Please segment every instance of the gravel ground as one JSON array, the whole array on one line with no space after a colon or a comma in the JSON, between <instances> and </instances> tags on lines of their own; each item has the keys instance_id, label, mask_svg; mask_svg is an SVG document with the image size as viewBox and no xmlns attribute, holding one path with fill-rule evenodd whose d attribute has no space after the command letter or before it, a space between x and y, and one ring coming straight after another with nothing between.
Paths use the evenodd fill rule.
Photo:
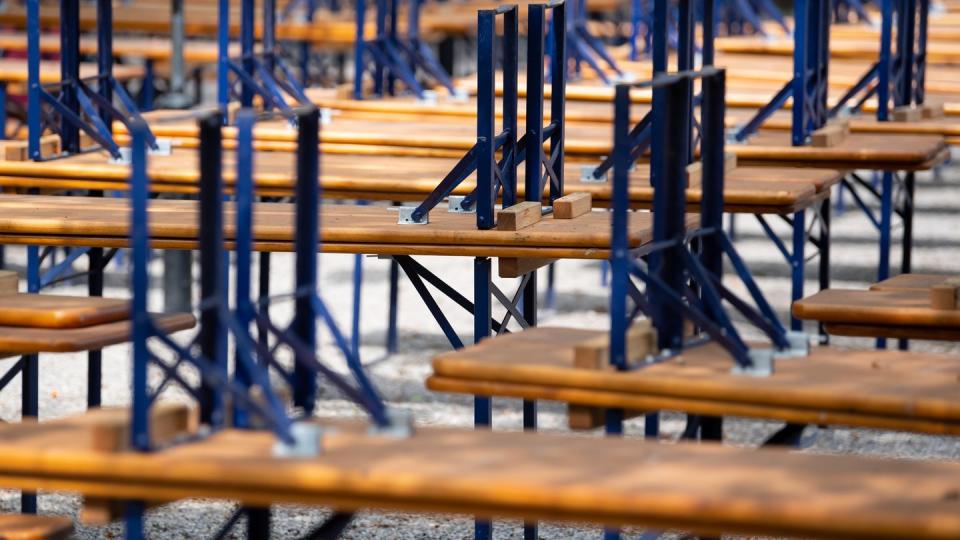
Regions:
<instances>
[{"instance_id":1,"label":"gravel ground","mask_svg":"<svg viewBox=\"0 0 960 540\"><path fill-rule=\"evenodd\" d=\"M384 348L388 262L365 257L362 302L361 354L373 379L392 406L410 411L420 425L471 426L471 397L431 393L423 387L432 354L449 349L446 340L408 282L403 279L400 297L400 352L387 357ZM918 176L914 272L960 272L956 251L960 245L956 232L960 227L960 167L946 167L936 179L926 173ZM807 452L854 453L909 459L958 459L960 446L956 439L855 429L823 429ZM564 260L558 264L556 308L542 312L541 324L602 328L607 325L605 290L600 285L599 263ZM833 260L834 287L862 287L875 279L876 232L854 208L834 217ZM471 518L364 512L353 524L344 537L370 539L465 538L472 536ZM85 401L85 355L44 355L40 371L41 420L83 411ZM147 524L150 538L195 538L211 536L227 520L235 505L192 499L151 511ZM772 303L785 316L788 308L789 282L785 264L751 217L737 218L737 244ZM355 258L343 255L321 256L321 292L343 326L349 320L353 292L350 283ZM129 346L116 346L105 351L103 397L105 405L129 404ZM292 538L307 532L327 514L326 510L284 506L275 508L274 538ZM728 444L755 445L779 427L775 423L734 419L728 423ZM463 259L424 258L424 264L462 290L471 290L471 261ZM318 404L320 416L357 417L360 412L328 388L324 388ZM495 430L519 430L522 426L518 400L495 401ZM75 496L43 493L40 497L41 512L76 516L79 500ZM597 528L543 524L542 538L597 538ZM122 263L108 268L106 295L117 297L129 296L128 271ZM563 406L546 402L540 407L539 422L543 431L565 431ZM270 277L274 292L289 290L292 279L290 256L278 254ZM19 420L20 387L14 382L0 396L0 420ZM470 316L441 300L457 330L469 337L472 328ZM110 538L122 536L119 525L102 528L78 527L78 538ZM682 416L666 413L662 424L663 438L675 438L683 427ZM150 302L155 309L162 308L159 256L151 269L155 283ZM497 522L496 537L511 538L520 536L519 523ZM958 345L915 341L913 349L957 352ZM16 511L19 499L13 492L0 492L0 511ZM13 248L7 250L9 266L22 269L24 250ZM55 288L59 294L85 294L83 283L70 283ZM322 340L333 364L343 369L329 335L323 333ZM836 344L870 347L871 340L835 339ZM632 420L627 427L628 436L642 436L642 423ZM808 269L807 291L816 290L814 259ZM273 314L281 320L290 315L289 305L277 305ZM168 392L173 400L183 395L174 389ZM1 360L0 370L14 361ZM899 261L899 251L895 251L892 260ZM513 284L500 283L508 291Z\"/></svg>"}]
</instances>

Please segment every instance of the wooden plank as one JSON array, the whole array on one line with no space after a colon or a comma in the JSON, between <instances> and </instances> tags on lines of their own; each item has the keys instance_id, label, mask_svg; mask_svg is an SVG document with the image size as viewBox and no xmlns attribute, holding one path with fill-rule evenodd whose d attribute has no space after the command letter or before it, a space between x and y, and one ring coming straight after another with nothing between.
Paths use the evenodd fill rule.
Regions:
<instances>
[{"instance_id":1,"label":"wooden plank","mask_svg":"<svg viewBox=\"0 0 960 540\"><path fill-rule=\"evenodd\" d=\"M645 411L678 411L683 413L710 416L728 416L824 426L846 426L951 436L960 435L960 424L914 418L907 419L862 411L814 409L785 406L759 405L734 401L691 397L648 394L525 383L504 382L433 375L427 379L427 387L433 391L566 403L576 410L594 412L606 408L622 408L630 415L639 416ZM583 423L583 429L589 429L593 422L603 417L579 416L574 421Z\"/></svg>"},{"instance_id":2,"label":"wooden plank","mask_svg":"<svg viewBox=\"0 0 960 540\"><path fill-rule=\"evenodd\" d=\"M819 414L840 415L853 414L872 419L896 420L901 430L913 425L919 430L953 434L960 426L960 360L950 355L893 351L860 351L817 347L803 360L781 360L776 363L775 373L768 377L743 377L731 373L732 360L717 344L693 348L670 360L628 372L608 372L573 368L573 352L575 341L584 339L583 334L568 335L570 330L540 327L508 336L501 336L455 352L438 355L433 362L435 375L442 378L529 385L608 392L645 398L644 404L621 402L623 407L651 410L652 400L704 400L728 406L732 416L743 412L742 405L764 418L763 409L800 411L807 416ZM621 406L597 403L598 406Z\"/></svg>"},{"instance_id":3,"label":"wooden plank","mask_svg":"<svg viewBox=\"0 0 960 540\"><path fill-rule=\"evenodd\" d=\"M623 438L570 437L538 433L509 433L480 430L421 428L409 439L372 437L361 424L336 423L325 435L325 452L315 459L287 459L271 457L273 438L269 433L225 429L201 441L151 453L103 454L76 448L76 427L48 425L0 425L0 486L25 489L68 490L90 495L108 493L118 497L141 499L211 498L232 500L255 507L278 502L330 506L343 510L366 508L465 514L523 519L639 526L696 533L865 539L951 539L960 534L955 494L960 488L960 464L947 461L920 462L844 455L820 455L769 449L754 450L705 444L664 444Z\"/></svg>"},{"instance_id":4,"label":"wooden plank","mask_svg":"<svg viewBox=\"0 0 960 540\"><path fill-rule=\"evenodd\" d=\"M501 210L497 214L497 230L502 231L518 231L529 227L541 221L542 216L542 204L538 201L523 201Z\"/></svg>"},{"instance_id":5,"label":"wooden plank","mask_svg":"<svg viewBox=\"0 0 960 540\"><path fill-rule=\"evenodd\" d=\"M323 156L321 182L325 196L402 200L419 200L433 189L455 162L449 159L391 158L380 156L325 155ZM793 212L812 203L813 193L824 191L841 177L840 171L830 170L739 167L729 173L725 186L725 197L728 208L743 211ZM105 156L85 155L43 163L0 164L0 183L22 187L63 187L97 189L123 188L129 179L129 167L107 164ZM196 190L198 179L197 153L193 151L175 150L173 157L152 157L149 171L155 188L159 191ZM292 155L259 151L255 157L255 185L259 193L292 193L295 180ZM600 205L611 199L611 186L607 183L584 183L579 181L580 164L569 163L566 173L568 191L590 193L593 201ZM649 203L653 196L647 167L639 167L631 174L630 197L639 206ZM228 151L225 155L225 183L228 190L234 185L235 155ZM475 182L469 178L453 194L465 195L474 188ZM688 191L688 202L700 202L700 189L692 189ZM64 183L54 183L55 178L73 179ZM11 174L23 180L11 180ZM521 185L519 194L525 194Z\"/></svg>"},{"instance_id":6,"label":"wooden plank","mask_svg":"<svg viewBox=\"0 0 960 540\"><path fill-rule=\"evenodd\" d=\"M581 192L575 192L563 196L557 199L553 202L553 214L555 219L573 219L582 215L588 213L592 210L592 198L589 193Z\"/></svg>"},{"instance_id":7,"label":"wooden plank","mask_svg":"<svg viewBox=\"0 0 960 540\"><path fill-rule=\"evenodd\" d=\"M64 540L70 537L73 531L73 522L68 518L60 516L52 516L29 514L0 514L0 540Z\"/></svg>"},{"instance_id":8,"label":"wooden plank","mask_svg":"<svg viewBox=\"0 0 960 540\"><path fill-rule=\"evenodd\" d=\"M759 165L765 163L772 163L782 166L850 168L868 167L883 170L926 170L946 160L948 156L948 147L941 136L852 133L837 145L829 148L815 148L807 146L789 146L790 133L785 132L760 130L747 144L733 146L731 150L736 152L740 163Z\"/></svg>"},{"instance_id":9,"label":"wooden plank","mask_svg":"<svg viewBox=\"0 0 960 540\"><path fill-rule=\"evenodd\" d=\"M432 216L430 225L416 227L397 224L397 214L388 207L378 206L329 205L321 211L321 243L329 243L413 246L441 245L452 254L463 246L485 246L510 248L514 254L491 250L490 256L537 256L537 248L571 248L575 250L596 250L599 256L610 248L610 217L605 213L589 213L575 220L564 220L546 216L533 225L517 231L477 230L473 215L440 212ZM126 242L129 235L129 202L125 199L2 195L0 199L0 234L22 235L74 236L81 239L111 237ZM199 218L196 201L158 200L150 204L151 237L158 240L197 240ZM254 206L254 239L258 242L292 242L294 235L294 205L287 203L260 203ZM635 247L649 241L652 233L652 220L649 213L640 212L632 214L629 227L629 242ZM227 202L224 209L225 239L233 241L234 204ZM697 220L691 216L690 226L694 227ZM548 251L542 257L555 258Z\"/></svg>"}]
</instances>

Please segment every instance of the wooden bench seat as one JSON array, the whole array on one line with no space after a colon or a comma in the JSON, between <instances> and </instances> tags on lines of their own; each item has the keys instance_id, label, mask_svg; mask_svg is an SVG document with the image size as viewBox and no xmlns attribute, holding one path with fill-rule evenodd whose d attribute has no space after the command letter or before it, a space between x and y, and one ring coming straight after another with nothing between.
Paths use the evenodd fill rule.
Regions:
<instances>
[{"instance_id":1,"label":"wooden bench seat","mask_svg":"<svg viewBox=\"0 0 960 540\"><path fill-rule=\"evenodd\" d=\"M166 501L196 497L230 500L253 506L286 503L332 506L345 511L365 508L618 525L633 525L710 534L729 533L855 539L945 539L960 536L957 493L960 489L960 464L947 461L892 460L853 456L801 454L772 449L752 450L711 445L666 444L637 440L419 427L414 436L405 439L371 436L361 424L333 423L324 436L324 453L316 458L278 458L271 455L274 437L266 432L223 430L204 440L149 453L95 451L84 445L86 426L58 420L40 424L0 425L0 485L8 488L66 490L92 496Z\"/></svg>"},{"instance_id":2,"label":"wooden bench seat","mask_svg":"<svg viewBox=\"0 0 960 540\"><path fill-rule=\"evenodd\" d=\"M497 337L458 351L438 355L433 362L433 373L426 383L430 390L566 402L577 405L645 411L670 410L718 416L742 416L800 423L840 425L960 435L960 359L955 356L888 351L861 351L822 347L814 348L808 357L778 360L773 376L756 377L731 374L732 359L715 343L690 349L666 361L627 372L574 368L575 345L604 336L605 332L543 327Z\"/></svg>"},{"instance_id":3,"label":"wooden bench seat","mask_svg":"<svg viewBox=\"0 0 960 540\"><path fill-rule=\"evenodd\" d=\"M593 212L574 219L554 219L548 216L531 226L518 231L477 230L475 214L448 213L445 208L433 212L429 225L398 225L398 212L386 207L342 205L329 205L321 209L321 249L325 252L466 256L568 258L608 258L611 230L609 213ZM2 195L0 199L0 244L78 245L96 247L127 246L129 242L129 200L105 198ZM196 249L199 220L196 201L172 200L155 200L149 207L151 243L155 248ZM257 250L288 251L293 249L295 205L287 203L259 203L254 206L254 243ZM629 235L631 246L638 247L652 239L652 216L646 212L637 212L631 218ZM224 211L225 237L228 243L234 238L234 204L227 202ZM692 215L687 226L694 229L698 220Z\"/></svg>"},{"instance_id":4,"label":"wooden bench seat","mask_svg":"<svg viewBox=\"0 0 960 540\"><path fill-rule=\"evenodd\" d=\"M63 540L69 538L73 531L73 523L71 519L64 517L27 514L0 514L0 540Z\"/></svg>"},{"instance_id":5,"label":"wooden bench seat","mask_svg":"<svg viewBox=\"0 0 960 540\"><path fill-rule=\"evenodd\" d=\"M86 326L67 328L53 328L10 326L0 326L0 351L4 354L65 353L100 349L109 346L131 341L131 328L129 319ZM192 314L181 313L179 314L154 314L154 321L157 328L167 333L189 329L195 326L196 320ZM0 311L3 310L2 298L0 298Z\"/></svg>"},{"instance_id":6,"label":"wooden bench seat","mask_svg":"<svg viewBox=\"0 0 960 540\"><path fill-rule=\"evenodd\" d=\"M124 320L128 318L130 304L128 300L110 298L18 293L0 295L0 326L56 329L79 328Z\"/></svg>"}]
</instances>

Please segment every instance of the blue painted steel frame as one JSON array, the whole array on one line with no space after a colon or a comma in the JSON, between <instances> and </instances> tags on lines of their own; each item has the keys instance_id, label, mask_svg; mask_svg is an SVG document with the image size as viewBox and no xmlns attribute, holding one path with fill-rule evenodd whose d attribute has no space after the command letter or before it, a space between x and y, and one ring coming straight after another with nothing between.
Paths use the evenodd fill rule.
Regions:
<instances>
[{"instance_id":1,"label":"blue painted steel frame","mask_svg":"<svg viewBox=\"0 0 960 540\"><path fill-rule=\"evenodd\" d=\"M792 99L792 121L791 142L797 146L807 144L811 133L824 125L828 117L827 98L827 85L829 50L829 28L831 19L830 0L797 0L794 4L794 67L793 78L735 134L736 141L744 141L758 129L770 116L784 105L788 99Z\"/></svg>"},{"instance_id":2,"label":"blue painted steel frame","mask_svg":"<svg viewBox=\"0 0 960 540\"><path fill-rule=\"evenodd\" d=\"M880 121L889 120L891 108L923 104L924 91L929 0L881 0L880 54L877 62L872 65L858 82L840 100L831 110L831 116L844 111L858 112L867 99L874 96L878 100L877 117Z\"/></svg>"},{"instance_id":3,"label":"blue painted steel frame","mask_svg":"<svg viewBox=\"0 0 960 540\"><path fill-rule=\"evenodd\" d=\"M28 76L28 155L32 159L41 161L40 138L47 127L60 136L62 152L67 155L80 152L80 131L85 133L117 160L121 157L119 149L112 136L111 124L115 119L123 122L129 130L132 121L142 120L136 105L124 88L112 75L112 6L108 0L97 0L98 30L98 75L81 80L79 69L79 0L60 0L61 81L53 85L43 85L40 81L40 33L39 0L27 0ZM156 140L148 130L147 141L151 149L157 149ZM113 104L114 96L122 103L122 110ZM49 114L45 111L44 106L52 110ZM59 117L59 126L54 122Z\"/></svg>"},{"instance_id":4,"label":"blue painted steel frame","mask_svg":"<svg viewBox=\"0 0 960 540\"><path fill-rule=\"evenodd\" d=\"M231 99L237 96L242 107L252 107L254 95L261 96L265 110L278 109L293 122L293 108L287 101L288 96L302 105L311 103L300 83L279 55L276 40L276 0L263 0L262 35L261 52L255 51L255 0L241 0L240 36L241 54L237 60L229 57L230 35L230 0L218 0L218 100L221 110L225 112ZM231 72L236 77L231 83Z\"/></svg>"},{"instance_id":5,"label":"blue painted steel frame","mask_svg":"<svg viewBox=\"0 0 960 540\"><path fill-rule=\"evenodd\" d=\"M354 52L354 61L356 73L354 77L354 99L364 99L364 77L370 75L373 79L373 95L395 94L395 81L400 80L417 98L423 98L425 89L416 76L418 70L436 83L446 88L451 95L456 93L452 79L437 59L430 48L420 37L420 15L424 0L408 0L408 10L407 33L402 37L398 28L398 12L402 0L375 0L376 36L370 40L365 39L366 17L366 1L357 1L355 7L356 38Z\"/></svg>"},{"instance_id":6,"label":"blue painted steel frame","mask_svg":"<svg viewBox=\"0 0 960 540\"><path fill-rule=\"evenodd\" d=\"M615 59L606 49L604 42L592 34L588 27L588 14L586 0L570 0L570 6L571 12L567 14L566 38L570 57L573 61L573 70L575 75L580 75L582 64L586 64L604 84L611 84L625 77L625 73L618 65ZM613 79L608 75L609 70L614 73Z\"/></svg>"},{"instance_id":7,"label":"blue painted steel frame","mask_svg":"<svg viewBox=\"0 0 960 540\"><path fill-rule=\"evenodd\" d=\"M254 415L283 441L292 443L291 422L271 387L268 372L272 367L294 386L295 398L307 413L312 413L316 376L325 377L370 414L373 422L381 427L390 423L385 407L334 323L316 289L316 262L319 236L318 111L311 106L295 110L298 123L296 263L295 318L289 329L281 330L272 323L267 313L257 312L250 298L250 264L252 260L253 165L252 136L254 114L243 110L239 116L237 202L237 261L244 265L238 272L236 312L228 310L226 260L222 232L223 192L221 162L221 116L215 113L200 120L201 152L200 240L202 273L201 330L193 344L199 346L199 354L192 353L193 345L183 347L158 330L147 310L147 266L150 251L147 221L149 182L146 171L145 124L135 123L133 133L131 241L133 254L133 304L132 309L134 362L132 419L132 447L147 452L153 447L149 437L149 408L170 381L183 386L201 405L201 420L215 430L225 424L225 397L229 394L235 407L234 426L249 428ZM315 327L317 318L324 321L344 354L357 384L353 386L342 377L323 365L316 356ZM294 350L295 368L292 374L279 368L269 344L252 339L249 327L254 324ZM128 504L126 531L128 538L143 538L143 504ZM269 510L245 509L250 519L249 532L261 535L269 529ZM176 371L185 362L201 372L201 388L193 388ZM146 340L154 337L177 358L172 365L151 351ZM165 378L152 392L147 385L147 367L152 364L165 372ZM234 378L227 373L227 337L233 336L236 343ZM253 399L248 391L255 384L263 401Z\"/></svg>"},{"instance_id":8,"label":"blue painted steel frame","mask_svg":"<svg viewBox=\"0 0 960 540\"><path fill-rule=\"evenodd\" d=\"M627 292L630 288L625 273L639 277L648 284L647 300L662 349L679 350L684 346L683 319L689 318L726 348L740 367L752 366L745 345L720 305L720 300L726 300L765 333L778 350L788 346L785 332L722 228L724 130L723 125L724 71L712 68L655 77L653 81L633 87L652 86L663 106L655 110L651 173L654 183L654 238L651 245L641 251L650 258L646 270L635 263L625 244L625 234L614 229L613 267L612 283L611 318L615 332L624 332L635 312L624 318ZM685 157L691 135L683 120L691 111L688 105L693 77L702 77L704 92L702 104L703 125L702 154L703 166L701 228L692 234L685 231ZM629 131L629 85L618 85L615 119L614 168L614 195L613 206L615 227L623 227L629 201L626 193L630 168L635 160L630 153L632 143ZM735 297L719 280L720 254L727 255L756 305L755 309ZM685 244L691 238L698 238L703 248L701 258L692 257ZM615 348L611 353L611 361L622 370L626 368L625 357ZM700 298L690 296L687 285L691 278L700 287ZM611 336L612 346L624 338ZM628 271L623 272L624 260L630 260Z\"/></svg>"}]
</instances>

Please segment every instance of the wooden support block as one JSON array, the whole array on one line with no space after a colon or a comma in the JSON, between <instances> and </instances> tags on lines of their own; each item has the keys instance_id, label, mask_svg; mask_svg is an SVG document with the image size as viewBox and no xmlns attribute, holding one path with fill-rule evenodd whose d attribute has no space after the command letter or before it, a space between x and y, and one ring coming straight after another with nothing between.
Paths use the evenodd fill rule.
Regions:
<instances>
[{"instance_id":1,"label":"wooden support block","mask_svg":"<svg viewBox=\"0 0 960 540\"><path fill-rule=\"evenodd\" d=\"M498 275L502 278L517 278L556 261L556 259L544 258L528 258L502 257L498 259Z\"/></svg>"},{"instance_id":2,"label":"wooden support block","mask_svg":"<svg viewBox=\"0 0 960 540\"><path fill-rule=\"evenodd\" d=\"M569 194L559 198L553 202L553 215L555 219L573 219L590 212L592 209L592 196L588 193L579 192Z\"/></svg>"},{"instance_id":3,"label":"wooden support block","mask_svg":"<svg viewBox=\"0 0 960 540\"><path fill-rule=\"evenodd\" d=\"M687 182L687 187L697 187L701 185L702 181L702 161L695 161L692 163L688 164L686 168Z\"/></svg>"},{"instance_id":4,"label":"wooden support block","mask_svg":"<svg viewBox=\"0 0 960 540\"><path fill-rule=\"evenodd\" d=\"M724 151L724 172L729 173L736 169L737 165L737 156L735 152Z\"/></svg>"},{"instance_id":5,"label":"wooden support block","mask_svg":"<svg viewBox=\"0 0 960 540\"><path fill-rule=\"evenodd\" d=\"M837 126L843 131L844 135L849 135L851 131L850 124L850 118L835 118L828 121L826 125Z\"/></svg>"},{"instance_id":6,"label":"wooden support block","mask_svg":"<svg viewBox=\"0 0 960 540\"><path fill-rule=\"evenodd\" d=\"M847 134L848 129L841 124L829 124L811 133L811 141L813 146L819 148L833 147L843 141Z\"/></svg>"},{"instance_id":7,"label":"wooden support block","mask_svg":"<svg viewBox=\"0 0 960 540\"><path fill-rule=\"evenodd\" d=\"M506 231L517 231L530 226L540 221L542 214L540 201L523 201L500 211L497 218L497 230Z\"/></svg>"},{"instance_id":8,"label":"wooden support block","mask_svg":"<svg viewBox=\"0 0 960 540\"><path fill-rule=\"evenodd\" d=\"M0 294L16 294L19 289L19 277L16 271L0 270Z\"/></svg>"},{"instance_id":9,"label":"wooden support block","mask_svg":"<svg viewBox=\"0 0 960 540\"><path fill-rule=\"evenodd\" d=\"M574 367L583 369L602 370L614 369L609 365L609 335L607 334L586 341L574 347ZM642 320L632 326L627 332L627 362L631 365L635 365L648 355L656 350L656 333L649 320ZM568 404L568 427L573 430L583 430L592 429L605 425L605 414L603 408ZM644 411L635 411L627 410L624 418L631 418L643 415Z\"/></svg>"},{"instance_id":10,"label":"wooden support block","mask_svg":"<svg viewBox=\"0 0 960 540\"><path fill-rule=\"evenodd\" d=\"M924 119L938 119L944 117L945 112L943 103L934 103L930 104L926 103L920 107L921 113L921 117Z\"/></svg>"},{"instance_id":11,"label":"wooden support block","mask_svg":"<svg viewBox=\"0 0 960 540\"><path fill-rule=\"evenodd\" d=\"M91 435L91 450L103 452L121 452L131 450L131 416L129 407L94 408L82 415L66 419L62 422L75 426L89 428ZM197 409L182 403L161 402L153 405L150 412L151 445L164 445L183 435L195 432L198 427Z\"/></svg>"},{"instance_id":12,"label":"wooden support block","mask_svg":"<svg viewBox=\"0 0 960 540\"><path fill-rule=\"evenodd\" d=\"M893 120L900 122L914 122L920 120L922 117L922 112L920 109L909 106L902 106L900 107L896 107L893 112Z\"/></svg>"},{"instance_id":13,"label":"wooden support block","mask_svg":"<svg viewBox=\"0 0 960 540\"><path fill-rule=\"evenodd\" d=\"M2 140L0 143L0 161L28 161L30 158L28 154L28 141L24 140ZM55 135L47 135L40 138L40 152L43 157L51 157L60 153L60 138Z\"/></svg>"},{"instance_id":14,"label":"wooden support block","mask_svg":"<svg viewBox=\"0 0 960 540\"><path fill-rule=\"evenodd\" d=\"M69 538L73 531L73 522L68 518L60 516L50 516L26 514L0 514L0 540L61 540Z\"/></svg>"},{"instance_id":15,"label":"wooden support block","mask_svg":"<svg viewBox=\"0 0 960 540\"><path fill-rule=\"evenodd\" d=\"M960 277L954 277L946 280L940 284L932 286L930 290L930 304L933 309L951 310L956 309L960 306Z\"/></svg>"},{"instance_id":16,"label":"wooden support block","mask_svg":"<svg viewBox=\"0 0 960 540\"><path fill-rule=\"evenodd\" d=\"M609 363L609 334L605 333L594 338L581 342L574 347L574 367L582 369L603 370L613 369ZM627 332L627 363L632 366L638 363L648 355L655 351L656 335L655 331L652 327L651 321L644 319L634 324Z\"/></svg>"}]
</instances>

